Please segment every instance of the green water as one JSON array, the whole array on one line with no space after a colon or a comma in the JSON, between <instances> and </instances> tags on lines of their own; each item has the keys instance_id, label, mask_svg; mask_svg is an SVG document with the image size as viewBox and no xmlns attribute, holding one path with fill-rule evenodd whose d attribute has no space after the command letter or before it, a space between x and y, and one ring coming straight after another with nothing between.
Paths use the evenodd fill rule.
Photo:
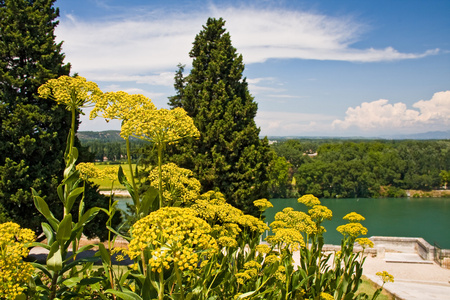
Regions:
<instances>
[{"instance_id":1,"label":"green water","mask_svg":"<svg viewBox=\"0 0 450 300\"><path fill-rule=\"evenodd\" d=\"M322 199L321 202L333 211L333 220L324 222L323 224L327 230L324 236L326 244L340 244L342 235L336 231L336 227L347 222L341 219L348 213L353 211L362 215L367 219L361 223L368 228L368 237L373 236L421 237L428 241L432 246L435 241L442 247L450 250L450 198L384 198L378 199L366 198L352 199ZM305 211L307 207L302 204L297 203L297 199L272 199L271 201L274 206L266 211L266 221L270 224L274 219L274 214L286 207L291 207L297 210Z\"/></svg>"},{"instance_id":2,"label":"green water","mask_svg":"<svg viewBox=\"0 0 450 300\"><path fill-rule=\"evenodd\" d=\"M353 211L362 215L367 219L361 223L368 228L368 237L373 236L421 237L428 241L432 246L435 241L443 248L450 249L450 198L384 198L378 199L366 198L352 199L322 199L322 204L333 210L333 219L323 224L327 230L324 236L326 244L340 244L341 234L336 231L336 227L346 223L342 218L348 213ZM266 221L270 224L274 219L274 214L286 207L292 207L296 210L306 211L306 206L297 202L297 199L272 199L271 201L274 206L266 211ZM119 209L126 209L126 202L132 199L128 199L119 202Z\"/></svg>"}]
</instances>

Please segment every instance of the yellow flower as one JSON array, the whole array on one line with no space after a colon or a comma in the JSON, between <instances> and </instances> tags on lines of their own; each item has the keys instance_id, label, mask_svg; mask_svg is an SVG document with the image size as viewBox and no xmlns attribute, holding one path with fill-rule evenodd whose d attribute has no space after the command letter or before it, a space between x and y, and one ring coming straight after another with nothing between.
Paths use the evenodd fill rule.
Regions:
<instances>
[{"instance_id":1,"label":"yellow flower","mask_svg":"<svg viewBox=\"0 0 450 300\"><path fill-rule=\"evenodd\" d=\"M334 300L334 297L331 295L327 293L323 292L320 295L320 300Z\"/></svg>"},{"instance_id":2,"label":"yellow flower","mask_svg":"<svg viewBox=\"0 0 450 300\"><path fill-rule=\"evenodd\" d=\"M131 229L132 239L129 244L128 249L128 254L130 258L140 257L142 252L147 252L151 254L149 262L153 272L162 272L163 268L167 269L169 265L176 265L180 270L196 268L200 258L200 253L202 258L217 252L218 248L216 241L210 234L211 228L205 221L195 216L195 211L189 208L169 207L163 207L136 222Z\"/></svg>"},{"instance_id":3,"label":"yellow flower","mask_svg":"<svg viewBox=\"0 0 450 300\"><path fill-rule=\"evenodd\" d=\"M321 205L314 205L313 208L308 211L308 212L312 219L314 219L318 221L318 222L322 222L324 220L331 220L332 218L332 211L325 206Z\"/></svg>"},{"instance_id":4,"label":"yellow flower","mask_svg":"<svg viewBox=\"0 0 450 300\"><path fill-rule=\"evenodd\" d=\"M353 237L357 237L361 235L366 235L368 231L367 228L366 228L359 223L347 223L349 224L342 225L337 227L337 231L344 235L348 235Z\"/></svg>"},{"instance_id":5,"label":"yellow flower","mask_svg":"<svg viewBox=\"0 0 450 300\"><path fill-rule=\"evenodd\" d=\"M359 244L361 247L365 248L367 247L372 248L374 247L374 243L369 239L367 238L359 238L354 241Z\"/></svg>"},{"instance_id":6,"label":"yellow flower","mask_svg":"<svg viewBox=\"0 0 450 300\"><path fill-rule=\"evenodd\" d=\"M162 183L164 200L166 201L168 206L171 206L178 202L178 206L182 203L187 203L194 202L200 195L201 184L197 179L193 177L193 172L190 170L178 167L175 163L169 163L162 166ZM158 169L154 168L149 175L150 185L156 188L159 188L159 180Z\"/></svg>"},{"instance_id":7,"label":"yellow flower","mask_svg":"<svg viewBox=\"0 0 450 300\"><path fill-rule=\"evenodd\" d=\"M270 253L271 249L268 245L264 244L259 244L261 245L256 246L256 251L260 254L264 255Z\"/></svg>"},{"instance_id":8,"label":"yellow flower","mask_svg":"<svg viewBox=\"0 0 450 300\"><path fill-rule=\"evenodd\" d=\"M131 95L127 93L122 91L112 92L105 93L98 99L96 104L94 108L90 114L90 119L94 119L95 117L100 116L104 118L108 121L112 119L118 119L126 122L128 120L132 118L135 114L136 110L151 111L156 109L155 105L154 105L150 99L140 94L133 94Z\"/></svg>"},{"instance_id":9,"label":"yellow flower","mask_svg":"<svg viewBox=\"0 0 450 300\"><path fill-rule=\"evenodd\" d=\"M352 212L343 217L344 220L348 220L349 222L354 223L360 222L365 220L365 218L361 215L355 212Z\"/></svg>"},{"instance_id":10,"label":"yellow flower","mask_svg":"<svg viewBox=\"0 0 450 300\"><path fill-rule=\"evenodd\" d=\"M76 167L76 168L80 173L80 177L84 180L86 180L90 178L92 179L94 178L98 178L100 174L99 170L95 167L94 163L79 163Z\"/></svg>"},{"instance_id":11,"label":"yellow flower","mask_svg":"<svg viewBox=\"0 0 450 300\"><path fill-rule=\"evenodd\" d=\"M70 110L84 107L89 104L97 101L102 94L96 83L88 81L84 78L79 76L75 77L66 76L62 76L57 79L52 79L39 87L38 92L41 98L52 98L60 104L66 105L67 109Z\"/></svg>"},{"instance_id":12,"label":"yellow flower","mask_svg":"<svg viewBox=\"0 0 450 300\"><path fill-rule=\"evenodd\" d=\"M199 196L199 199L190 207L195 210L198 216L206 221L213 226L214 236L217 238L224 235L235 238L244 230L260 234L269 229L265 223L258 219L250 215L246 215L240 210L227 203L223 195L218 192L210 191Z\"/></svg>"},{"instance_id":13,"label":"yellow flower","mask_svg":"<svg viewBox=\"0 0 450 300\"><path fill-rule=\"evenodd\" d=\"M265 264L271 264L279 261L280 259L277 255L273 254L266 256L265 259Z\"/></svg>"},{"instance_id":14,"label":"yellow flower","mask_svg":"<svg viewBox=\"0 0 450 300\"><path fill-rule=\"evenodd\" d=\"M299 198L298 197L298 202L301 203L305 204L307 206L311 207L315 205L320 205L321 203L319 199L311 194L308 194L303 196Z\"/></svg>"},{"instance_id":15,"label":"yellow flower","mask_svg":"<svg viewBox=\"0 0 450 300\"><path fill-rule=\"evenodd\" d=\"M181 108L176 108L172 110L163 109L153 110L149 110L142 107L138 107L133 110L133 113L127 121L122 125L121 132L121 136L124 137L133 136L153 143L156 145L163 145L167 143L171 144L179 142L181 139L189 137L198 138L200 134L193 121L187 114L185 110Z\"/></svg>"},{"instance_id":16,"label":"yellow flower","mask_svg":"<svg viewBox=\"0 0 450 300\"><path fill-rule=\"evenodd\" d=\"M264 211L268 208L273 207L272 203L266 199L258 199L260 200L256 200L252 203L257 207L258 207L260 211Z\"/></svg>"},{"instance_id":17,"label":"yellow flower","mask_svg":"<svg viewBox=\"0 0 450 300\"><path fill-rule=\"evenodd\" d=\"M384 272L377 272L376 275L381 277L381 278L383 281L383 283L392 282L394 282L394 277L386 271L382 271Z\"/></svg>"},{"instance_id":18,"label":"yellow flower","mask_svg":"<svg viewBox=\"0 0 450 300\"><path fill-rule=\"evenodd\" d=\"M23 257L28 256L28 245L35 240L35 235L33 231L29 229L22 229L18 224L11 222L7 222L0 225L0 298L14 299L26 289L26 285L34 271L34 267L29 263L23 261Z\"/></svg>"}]
</instances>

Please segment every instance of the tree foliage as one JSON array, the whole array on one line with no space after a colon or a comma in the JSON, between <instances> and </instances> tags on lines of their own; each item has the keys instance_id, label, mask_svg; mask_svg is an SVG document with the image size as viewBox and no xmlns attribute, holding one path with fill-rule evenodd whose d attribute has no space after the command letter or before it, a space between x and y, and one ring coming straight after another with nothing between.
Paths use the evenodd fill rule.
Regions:
<instances>
[{"instance_id":1,"label":"tree foliage","mask_svg":"<svg viewBox=\"0 0 450 300\"><path fill-rule=\"evenodd\" d=\"M53 1L29 1L21 0L9 1L0 1L0 120L1 124L0 135L0 206L3 212L2 220L13 220L26 227L36 227L40 223L33 205L30 188L32 187L40 193L49 195L47 201L52 204L58 201L56 195L49 192L54 190L63 171L63 153L66 139L70 126L70 113L52 100L40 99L36 96L38 87L49 79L69 74L70 64L64 64L64 56L61 52L61 43L55 43L54 30L57 24L58 9L53 8Z\"/></svg>"},{"instance_id":2,"label":"tree foliage","mask_svg":"<svg viewBox=\"0 0 450 300\"><path fill-rule=\"evenodd\" d=\"M292 172L296 183L296 189L299 194L305 194L312 193L321 197L370 197L387 196L391 197L406 196L404 189L430 190L445 185L442 175L450 168L450 141L352 141L337 140L324 142L319 140L316 141L317 156L310 158L304 152L302 161L298 159L301 155L303 140L287 141L275 144L273 148L279 157L285 157L287 161L301 161ZM276 196L279 190L271 190L272 196Z\"/></svg>"},{"instance_id":3,"label":"tree foliage","mask_svg":"<svg viewBox=\"0 0 450 300\"><path fill-rule=\"evenodd\" d=\"M62 177L64 166L63 154L66 146L66 141L71 125L71 113L51 99L43 99L37 96L38 87L51 79L70 74L70 64L64 64L64 55L61 50L62 43L56 43L54 31L57 25L58 9L53 7L54 0L31 1L21 0L0 0L0 222L11 220L40 232L41 216L34 208L31 192L32 187L52 206L62 206L55 191ZM95 187L87 186L88 197L85 201L88 209L95 203L103 199L95 191ZM93 159L85 149L80 154L80 162ZM95 235L92 231L89 235Z\"/></svg>"},{"instance_id":4,"label":"tree foliage","mask_svg":"<svg viewBox=\"0 0 450 300\"><path fill-rule=\"evenodd\" d=\"M248 213L257 213L251 204L253 200L267 196L267 187L268 179L267 168L270 158L267 140L259 140L259 130L254 121L257 110L257 104L248 91L248 85L243 75L244 67L242 55L238 55L230 40L230 34L226 32L224 19L209 18L203 29L196 37L189 55L193 59L192 68L189 75L183 77L183 66L179 65L179 70L176 74L174 86L177 94L169 99L171 107L182 107L194 121L201 134L200 138L183 143L177 153L172 152L171 160L183 167L193 170L196 176L200 181L204 191L213 190L219 190L224 193L228 201L232 204Z\"/></svg>"}]
</instances>

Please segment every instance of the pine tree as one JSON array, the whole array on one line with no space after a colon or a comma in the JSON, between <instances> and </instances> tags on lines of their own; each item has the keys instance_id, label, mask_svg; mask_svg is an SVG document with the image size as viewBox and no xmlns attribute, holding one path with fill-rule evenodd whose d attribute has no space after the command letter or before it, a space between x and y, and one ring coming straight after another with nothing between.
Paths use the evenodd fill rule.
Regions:
<instances>
[{"instance_id":1,"label":"pine tree","mask_svg":"<svg viewBox=\"0 0 450 300\"><path fill-rule=\"evenodd\" d=\"M71 65L64 63L64 56L61 50L62 43L55 43L54 29L57 25L58 9L53 7L54 0L1 0L0 5L0 222L11 220L25 227L40 231L40 215L34 206L31 194L31 187L39 192L50 205L62 205L56 193L56 188L61 180L64 166L63 155L70 126L70 113L64 107L51 100L37 98L37 88L50 79L69 74Z\"/></svg>"},{"instance_id":2,"label":"pine tree","mask_svg":"<svg viewBox=\"0 0 450 300\"><path fill-rule=\"evenodd\" d=\"M175 77L175 84L176 96L170 97L169 106L184 108L193 119L195 124L201 133L200 140L192 140L182 144L177 152L169 158L181 166L193 170L202 185L203 190L218 190L224 194L230 203L247 213L256 214L252 201L268 196L267 187L268 180L267 167L270 157L267 139L259 140L259 130L254 121L257 110L257 105L248 90L248 85L243 75L244 67L242 55L238 55L231 43L230 34L226 32L224 19L209 18L206 25L196 37L189 55L193 59L192 68L189 75L183 78L183 70L181 65Z\"/></svg>"}]
</instances>

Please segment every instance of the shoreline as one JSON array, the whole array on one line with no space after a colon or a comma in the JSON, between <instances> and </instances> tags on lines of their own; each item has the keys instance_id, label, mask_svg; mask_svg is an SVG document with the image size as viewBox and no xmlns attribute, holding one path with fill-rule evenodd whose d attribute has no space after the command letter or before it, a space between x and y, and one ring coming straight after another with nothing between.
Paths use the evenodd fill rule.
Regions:
<instances>
[{"instance_id":1,"label":"shoreline","mask_svg":"<svg viewBox=\"0 0 450 300\"><path fill-rule=\"evenodd\" d=\"M401 198L450 198L450 190L434 190L430 191L414 190L405 190L405 193L409 196L405 197L398 197ZM118 197L123 198L131 197L127 190L123 189L116 189L112 191L114 195L114 196ZM110 190L100 190L99 193L106 196L110 196L111 192ZM372 198L375 199L383 199L387 197L378 197L376 198ZM335 199L333 198L323 198L326 199Z\"/></svg>"}]
</instances>

